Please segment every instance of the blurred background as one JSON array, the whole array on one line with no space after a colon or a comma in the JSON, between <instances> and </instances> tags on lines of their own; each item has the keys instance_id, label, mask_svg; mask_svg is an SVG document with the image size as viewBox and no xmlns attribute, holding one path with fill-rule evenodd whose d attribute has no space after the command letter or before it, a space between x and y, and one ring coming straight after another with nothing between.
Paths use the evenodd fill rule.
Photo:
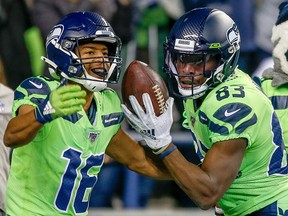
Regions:
<instances>
[{"instance_id":1,"label":"blurred background","mask_svg":"<svg viewBox=\"0 0 288 216\"><path fill-rule=\"evenodd\" d=\"M93 11L100 14L109 21L118 36L122 39L123 45L122 55L124 62L122 69L124 71L129 63L135 59L146 62L156 71L162 75L163 55L162 45L174 22L184 13L196 7L207 6L223 10L233 18L240 30L241 38L241 51L239 63L239 68L252 76L261 74L265 68L272 66L272 45L270 40L272 29L278 14L278 7L282 1L278 0L166 0L59 0L55 1L47 0L0 0L0 82L14 89L26 78L31 76L42 75L50 76L46 66L40 59L40 55L45 55L45 40L51 28L66 14L73 11ZM107 157L104 165L99 175L99 179L91 195L90 215L114 215L101 210L117 211L120 216L119 210L139 210L146 211L145 215L154 215L158 208L163 212L156 215L173 215L169 210L178 211L177 215L185 215L181 210L186 209L190 211L189 215L213 215L212 211L200 211L195 205L178 187L174 182L153 180L134 173ZM182 128L182 102L175 100L176 107L174 115L175 120L172 130L173 141L188 159L195 164L200 163L194 151L193 140L189 132ZM133 137L140 139L134 131L124 122L126 128ZM116 88L120 96L121 76L119 83L111 87ZM155 213L148 213L149 209L153 209ZM191 208L195 214L191 213Z\"/></svg>"}]
</instances>

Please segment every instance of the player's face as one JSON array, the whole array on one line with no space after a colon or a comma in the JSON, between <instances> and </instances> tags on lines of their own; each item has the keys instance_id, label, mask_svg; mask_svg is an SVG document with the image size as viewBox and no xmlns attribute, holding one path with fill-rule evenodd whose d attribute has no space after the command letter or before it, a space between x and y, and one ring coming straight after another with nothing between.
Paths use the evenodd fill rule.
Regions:
<instances>
[{"instance_id":1,"label":"player's face","mask_svg":"<svg viewBox=\"0 0 288 216\"><path fill-rule=\"evenodd\" d=\"M108 55L108 49L106 45L105 44L93 43L87 43L79 46L77 52L78 56L82 58L82 62L88 74L96 78L103 79L105 79L107 74L106 72L109 70L110 66Z\"/></svg>"},{"instance_id":2,"label":"player's face","mask_svg":"<svg viewBox=\"0 0 288 216\"><path fill-rule=\"evenodd\" d=\"M209 71L213 70L217 67L217 63L215 59L211 58L208 57L210 56L205 56L201 54L188 55L182 54L181 53L176 59L175 63L179 78L179 84L180 84L182 88L188 88L200 86L205 82L207 78L203 76L204 69L205 71Z\"/></svg>"}]
</instances>

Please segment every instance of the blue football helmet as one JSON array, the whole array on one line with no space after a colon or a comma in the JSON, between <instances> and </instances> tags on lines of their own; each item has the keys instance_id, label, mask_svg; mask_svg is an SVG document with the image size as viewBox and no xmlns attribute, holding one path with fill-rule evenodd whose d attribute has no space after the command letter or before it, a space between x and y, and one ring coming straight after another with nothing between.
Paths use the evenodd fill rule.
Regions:
<instances>
[{"instance_id":1,"label":"blue football helmet","mask_svg":"<svg viewBox=\"0 0 288 216\"><path fill-rule=\"evenodd\" d=\"M122 60L120 56L122 43L119 37L115 35L113 28L110 25L103 17L96 13L90 12L72 12L64 17L60 22L53 27L46 40L46 47L47 57L41 57L47 64L48 62L50 75L56 79L62 78L71 80L82 85L89 90L94 92L103 90L107 85L107 83L117 83L120 75ZM109 63L110 67L108 71L103 71L91 70L96 74L103 76L103 79L96 78L88 74L84 66L83 61L87 64L92 63L96 58L82 58L76 55L75 50L80 44L86 43L90 43L92 42L97 42L105 44L108 48L108 58L99 57L104 65L105 64Z\"/></svg>"},{"instance_id":2,"label":"blue football helmet","mask_svg":"<svg viewBox=\"0 0 288 216\"><path fill-rule=\"evenodd\" d=\"M237 66L240 50L240 35L237 27L233 20L226 14L220 10L207 8L197 8L186 13L179 18L173 26L164 44L164 71L168 78L168 85L173 94L178 97L195 99L201 97L210 89L227 79L234 71ZM179 82L179 76L175 64L177 59L183 59L187 60L195 58L195 56L203 56L204 66L203 72L201 76L207 77L206 82L199 86L188 88L183 88ZM205 70L205 62L212 57L217 61L217 66L215 70L211 71ZM192 83L195 76L192 71L188 76L192 78Z\"/></svg>"}]
</instances>

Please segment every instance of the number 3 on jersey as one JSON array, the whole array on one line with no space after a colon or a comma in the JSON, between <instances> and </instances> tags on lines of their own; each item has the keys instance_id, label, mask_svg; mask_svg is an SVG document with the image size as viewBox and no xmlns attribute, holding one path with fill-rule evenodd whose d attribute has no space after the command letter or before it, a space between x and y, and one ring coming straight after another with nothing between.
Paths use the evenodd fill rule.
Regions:
<instances>
[{"instance_id":1,"label":"number 3 on jersey","mask_svg":"<svg viewBox=\"0 0 288 216\"><path fill-rule=\"evenodd\" d=\"M82 152L70 148L63 152L63 158L69 161L68 162L65 172L62 176L62 180L57 195L55 199L55 207L61 211L66 212L71 202L73 202L73 207L76 214L84 213L88 208L88 200L84 202L85 198L86 190L93 188L97 181L97 176L92 176L87 173L93 167L100 167L103 163L104 157L104 153L100 155L91 155L85 160L81 159ZM80 182L77 186L76 182L77 176L80 171L81 178Z\"/></svg>"}]
</instances>

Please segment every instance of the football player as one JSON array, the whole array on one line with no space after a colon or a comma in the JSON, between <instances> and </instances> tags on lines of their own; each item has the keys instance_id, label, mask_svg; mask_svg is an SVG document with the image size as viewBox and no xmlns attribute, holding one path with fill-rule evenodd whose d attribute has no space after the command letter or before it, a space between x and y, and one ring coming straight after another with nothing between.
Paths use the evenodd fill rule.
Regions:
<instances>
[{"instance_id":1,"label":"football player","mask_svg":"<svg viewBox=\"0 0 288 216\"><path fill-rule=\"evenodd\" d=\"M178 19L172 28L164 45L164 70L168 80L170 88L174 95L183 98L185 119L183 126L190 129L196 151L202 161L201 166L194 165L185 159L176 146L163 139L162 133L168 134L172 123L170 103L167 104L167 110L158 117L155 116L149 95L143 93L147 114L143 111L133 96L129 97L136 115L129 111L126 106L122 105L125 114L133 126L143 137L150 148L154 150L161 146L163 150L160 156L176 182L201 209L208 209L218 203L226 215L234 216L249 215L267 215L271 216L288 214L288 177L287 154L285 149L279 121L270 101L248 75L237 68L237 64L240 51L240 34L234 21L226 14L220 10L208 8L197 8L186 13ZM154 137L148 136L141 131L154 130Z\"/></svg>"},{"instance_id":2,"label":"football player","mask_svg":"<svg viewBox=\"0 0 288 216\"><path fill-rule=\"evenodd\" d=\"M100 15L92 12L73 12L64 17L59 23L54 26L47 38L46 45L47 57L42 58L49 66L49 70L55 81L42 76L28 78L22 82L16 90L13 107L13 117L7 127L4 139L5 145L14 148L7 192L7 214L12 216L29 215L88 215L90 193L97 180L97 174L99 173L104 160L104 153L136 172L155 178L169 178L169 174L157 168L155 164L146 156L143 148L123 131L120 126L124 116L120 104L120 99L115 91L107 87L107 83L116 83L119 77L122 60L120 56L121 46L121 40L114 32L109 23Z\"/></svg>"}]
</instances>

